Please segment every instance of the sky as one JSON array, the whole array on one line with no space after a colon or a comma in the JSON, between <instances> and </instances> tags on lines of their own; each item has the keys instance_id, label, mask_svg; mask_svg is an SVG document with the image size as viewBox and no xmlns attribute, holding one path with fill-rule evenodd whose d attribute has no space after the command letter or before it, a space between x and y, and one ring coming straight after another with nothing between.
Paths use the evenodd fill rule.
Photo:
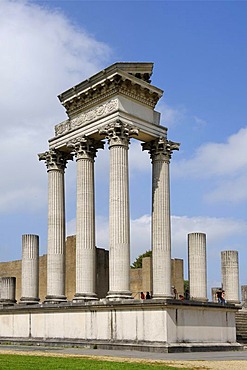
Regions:
<instances>
[{"instance_id":1,"label":"sky","mask_svg":"<svg viewBox=\"0 0 247 370\"><path fill-rule=\"evenodd\" d=\"M221 250L235 250L239 251L240 285L247 284L245 265L247 254L247 63L247 1L93 1L44 1L0 0L0 75L1 147L0 166L1 170L0 191L0 261L7 261L21 258L21 238L23 234L37 234L40 238L40 254L46 253L47 237L47 175L44 163L38 161L37 154L48 150L48 139L54 136L54 125L66 119L65 111L57 99L57 95L101 70L116 62L154 62L152 84L165 92L155 109L161 113L161 124L168 128L168 139L181 143L180 151L173 154L170 165L172 244L172 258L184 258L184 271L187 278L187 235L191 232L202 232L207 234L207 260L208 288L221 285ZM150 249L151 179L151 164L148 154L141 151L140 142L131 141L129 153L131 230L131 260ZM99 151L95 163L96 189L96 246L108 249L108 216L109 150ZM76 163L68 163L66 171L66 221L67 235L75 234L76 190Z\"/></svg>"}]
</instances>

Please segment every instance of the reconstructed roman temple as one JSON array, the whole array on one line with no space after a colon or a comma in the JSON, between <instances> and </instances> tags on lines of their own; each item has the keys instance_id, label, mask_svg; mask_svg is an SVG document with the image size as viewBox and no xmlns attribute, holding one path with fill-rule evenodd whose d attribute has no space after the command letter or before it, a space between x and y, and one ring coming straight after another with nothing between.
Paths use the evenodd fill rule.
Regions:
<instances>
[{"instance_id":1,"label":"reconstructed roman temple","mask_svg":"<svg viewBox=\"0 0 247 370\"><path fill-rule=\"evenodd\" d=\"M179 144L167 139L167 128L160 124L160 113L154 109L163 94L162 90L152 85L150 80L153 69L153 63L116 63L59 95L59 99L66 110L69 119L55 126L55 136L49 140L49 149L38 157L46 164L48 176L48 222L47 265L47 294L44 302L40 303L37 291L38 278L37 251L38 240L36 236L24 236L23 245L22 297L19 304L4 305L0 311L0 339L31 342L92 344L106 348L130 348L166 351L240 348L236 342L235 313L237 309L234 304L222 306L206 301L205 236L200 234L189 235L191 280L195 282L194 294L198 299L183 302L173 299L171 291L171 245L169 167L173 151L179 149ZM128 151L131 138L139 140L143 149L149 152L152 165L152 278L153 288L151 300L133 299L130 289L130 229ZM97 152L107 146L110 154L109 189L109 290L105 298L99 300L96 293L96 275L94 167ZM65 206L64 179L66 167L74 157L76 161L77 170L76 243L76 288L72 301L67 300L65 292ZM199 250L202 268L197 269L196 256ZM14 286L14 281L4 281ZM201 290L196 289L197 280ZM200 276L201 269L204 275Z\"/></svg>"}]
</instances>

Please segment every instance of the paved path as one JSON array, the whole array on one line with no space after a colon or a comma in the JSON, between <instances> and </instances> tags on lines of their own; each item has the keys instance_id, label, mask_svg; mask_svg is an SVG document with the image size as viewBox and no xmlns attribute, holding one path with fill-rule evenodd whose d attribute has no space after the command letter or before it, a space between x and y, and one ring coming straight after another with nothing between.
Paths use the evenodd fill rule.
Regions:
<instances>
[{"instance_id":1,"label":"paved path","mask_svg":"<svg viewBox=\"0 0 247 370\"><path fill-rule=\"evenodd\" d=\"M12 345L11 345L0 345L0 351L7 351L30 352L41 352L49 354L76 355L91 356L118 357L134 359L159 360L178 361L232 361L241 360L247 361L247 351L237 351L215 352L206 352L184 353L157 353L136 351L122 350L106 350L98 349L76 348L72 348L41 346Z\"/></svg>"}]
</instances>

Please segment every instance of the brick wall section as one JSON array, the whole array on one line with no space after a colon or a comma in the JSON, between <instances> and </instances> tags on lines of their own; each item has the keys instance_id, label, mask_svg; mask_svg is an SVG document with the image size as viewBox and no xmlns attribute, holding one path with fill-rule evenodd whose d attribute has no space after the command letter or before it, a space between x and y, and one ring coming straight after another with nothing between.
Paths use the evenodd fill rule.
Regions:
<instances>
[{"instance_id":1,"label":"brick wall section","mask_svg":"<svg viewBox=\"0 0 247 370\"><path fill-rule=\"evenodd\" d=\"M141 290L145 293L148 291L152 293L152 262L151 257L145 257L143 260L143 267L140 269L130 269L130 289L134 298L139 299ZM65 286L67 299L72 301L76 290L76 255L75 251L76 245L76 236L68 236L66 242L66 267ZM109 251L97 247L96 252L96 292L99 298L104 298L109 290ZM16 277L16 298L18 302L21 297L21 260L6 262L0 262L0 277ZM172 285L176 287L178 294L184 294L183 289L183 259L172 259ZM45 301L47 281L47 255L39 256L39 292L40 302Z\"/></svg>"}]
</instances>

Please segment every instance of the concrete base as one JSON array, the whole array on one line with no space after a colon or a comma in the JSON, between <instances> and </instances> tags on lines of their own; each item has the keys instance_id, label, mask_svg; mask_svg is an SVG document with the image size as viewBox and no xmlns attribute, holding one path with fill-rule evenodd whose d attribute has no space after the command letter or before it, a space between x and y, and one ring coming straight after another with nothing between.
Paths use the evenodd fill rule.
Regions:
<instances>
[{"instance_id":1,"label":"concrete base","mask_svg":"<svg viewBox=\"0 0 247 370\"><path fill-rule=\"evenodd\" d=\"M197 302L169 300L165 301L150 300L146 301L134 300L124 300L120 302L111 302L106 300L81 303L66 302L61 304L21 305L0 308L0 342L39 343L51 344L88 346L107 349L128 349L157 352L183 352L221 350L238 350L243 348L236 341L235 314L237 310L234 305L219 306L218 304Z\"/></svg>"}]
</instances>

